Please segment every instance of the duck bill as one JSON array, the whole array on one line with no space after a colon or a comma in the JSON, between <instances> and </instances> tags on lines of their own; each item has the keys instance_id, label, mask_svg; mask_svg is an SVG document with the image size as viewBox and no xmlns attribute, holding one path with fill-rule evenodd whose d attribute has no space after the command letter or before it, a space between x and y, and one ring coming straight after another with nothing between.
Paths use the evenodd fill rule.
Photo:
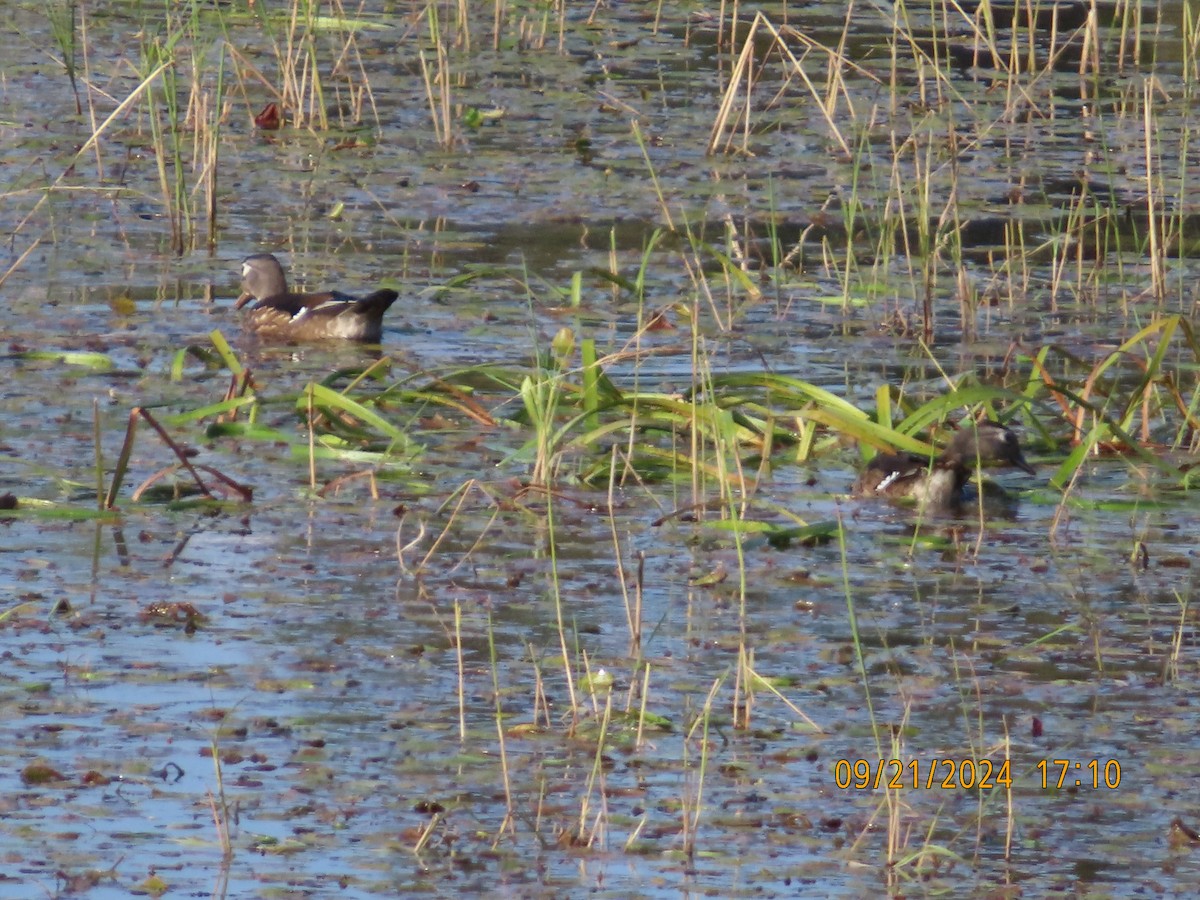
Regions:
<instances>
[{"instance_id":1,"label":"duck bill","mask_svg":"<svg viewBox=\"0 0 1200 900\"><path fill-rule=\"evenodd\" d=\"M1037 474L1036 469L1030 464L1027 461L1022 454L1017 456L1017 458L1013 460L1013 464L1028 474L1033 475Z\"/></svg>"},{"instance_id":2,"label":"duck bill","mask_svg":"<svg viewBox=\"0 0 1200 900\"><path fill-rule=\"evenodd\" d=\"M240 310L250 301L255 299L254 295L248 292L244 292L239 297L235 303L234 309Z\"/></svg>"}]
</instances>

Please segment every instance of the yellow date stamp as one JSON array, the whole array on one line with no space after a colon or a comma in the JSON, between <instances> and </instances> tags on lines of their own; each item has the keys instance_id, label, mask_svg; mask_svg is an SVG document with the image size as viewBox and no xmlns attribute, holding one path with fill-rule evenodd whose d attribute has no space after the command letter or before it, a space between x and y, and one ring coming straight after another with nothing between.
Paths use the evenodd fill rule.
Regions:
<instances>
[{"instance_id":1,"label":"yellow date stamp","mask_svg":"<svg viewBox=\"0 0 1200 900\"><path fill-rule=\"evenodd\" d=\"M840 758L835 761L833 771L835 784L839 789L877 790L881 788L892 790L908 789L989 790L1000 788L1012 789L1011 760L935 758L926 759L883 759L873 760ZM1041 759L1034 767L1042 790L1074 789L1115 790L1121 785L1122 769L1119 759Z\"/></svg>"},{"instance_id":2,"label":"yellow date stamp","mask_svg":"<svg viewBox=\"0 0 1200 900\"><path fill-rule=\"evenodd\" d=\"M1042 790L1060 790L1064 788L1089 788L1095 790L1105 789L1116 790L1120 785L1122 776L1121 763L1115 759L1102 760L1094 759L1064 759L1040 760L1035 767L1040 776Z\"/></svg>"},{"instance_id":3,"label":"yellow date stamp","mask_svg":"<svg viewBox=\"0 0 1200 900\"><path fill-rule=\"evenodd\" d=\"M871 760L838 758L834 765L834 783L841 789L875 790L883 787L891 790L908 789L972 789L987 790L999 787L1012 788L1011 761L1006 759L996 763L989 759L951 758L912 759L908 760L890 759Z\"/></svg>"}]
</instances>

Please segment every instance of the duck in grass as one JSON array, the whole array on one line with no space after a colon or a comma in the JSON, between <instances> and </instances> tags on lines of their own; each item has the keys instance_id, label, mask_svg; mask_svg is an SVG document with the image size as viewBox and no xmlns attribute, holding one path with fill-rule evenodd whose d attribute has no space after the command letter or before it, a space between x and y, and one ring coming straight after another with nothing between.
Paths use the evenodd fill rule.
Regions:
<instances>
[{"instance_id":1,"label":"duck in grass","mask_svg":"<svg viewBox=\"0 0 1200 900\"><path fill-rule=\"evenodd\" d=\"M257 300L246 315L248 327L265 338L292 341L342 340L379 343L382 335L382 317L399 295L395 290L380 289L360 299L337 291L301 294L289 292L283 267L272 253L250 255L242 263L242 293L234 307L239 310L252 300Z\"/></svg>"},{"instance_id":2,"label":"duck in grass","mask_svg":"<svg viewBox=\"0 0 1200 900\"><path fill-rule=\"evenodd\" d=\"M867 465L855 483L855 493L865 496L882 496L895 499L909 499L926 509L953 509L962 502L964 485L979 467L986 465L1012 465L1030 474L1036 471L1025 459L1015 433L996 422L964 422L958 429L943 453L932 459L911 453L877 454Z\"/></svg>"}]
</instances>

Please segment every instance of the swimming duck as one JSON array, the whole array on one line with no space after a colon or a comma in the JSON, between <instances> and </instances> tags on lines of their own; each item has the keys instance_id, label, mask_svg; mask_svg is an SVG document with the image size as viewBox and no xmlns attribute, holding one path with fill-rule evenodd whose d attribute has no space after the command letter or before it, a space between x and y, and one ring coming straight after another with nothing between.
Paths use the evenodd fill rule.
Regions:
<instances>
[{"instance_id":1,"label":"swimming duck","mask_svg":"<svg viewBox=\"0 0 1200 900\"><path fill-rule=\"evenodd\" d=\"M910 453L878 454L867 465L855 483L855 492L862 495L912 499L925 508L951 509L961 503L965 484L980 466L990 464L1014 466L1034 475L1036 470L1025 460L1016 434L999 423L984 421L979 423L967 422L959 427L944 452L933 459Z\"/></svg>"},{"instance_id":2,"label":"swimming duck","mask_svg":"<svg viewBox=\"0 0 1200 900\"><path fill-rule=\"evenodd\" d=\"M242 293L234 307L240 309L252 300L257 300L247 315L248 326L263 337L293 341L310 341L334 339L379 343L382 337L382 317L399 295L395 290L380 289L360 299L337 291L301 294L289 292L283 267L272 253L250 255L242 263Z\"/></svg>"}]
</instances>

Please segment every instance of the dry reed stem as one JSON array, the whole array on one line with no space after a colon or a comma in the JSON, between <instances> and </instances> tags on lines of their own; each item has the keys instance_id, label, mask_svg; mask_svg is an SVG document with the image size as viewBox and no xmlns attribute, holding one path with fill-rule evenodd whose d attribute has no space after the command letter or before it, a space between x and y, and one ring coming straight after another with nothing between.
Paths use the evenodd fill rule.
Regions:
<instances>
[{"instance_id":1,"label":"dry reed stem","mask_svg":"<svg viewBox=\"0 0 1200 900\"><path fill-rule=\"evenodd\" d=\"M75 153L68 164L56 179L42 192L42 196L11 231L11 238L15 238L47 201L49 197L72 171L80 159L91 150L98 147L99 140L112 124L120 118L141 96L150 86L172 64L168 62L161 64L151 71L117 107L113 110ZM28 257L33 247L26 248L0 280L0 285L8 278L20 263ZM40 234L33 242L34 246L42 240Z\"/></svg>"},{"instance_id":2,"label":"dry reed stem","mask_svg":"<svg viewBox=\"0 0 1200 900\"><path fill-rule=\"evenodd\" d=\"M224 790L223 777L219 749L214 738L211 745L211 750L217 786L217 793L214 797L213 791L205 791L207 796L222 850L222 858L226 863L232 858L233 850L229 830L229 809Z\"/></svg>"},{"instance_id":3,"label":"dry reed stem","mask_svg":"<svg viewBox=\"0 0 1200 900\"><path fill-rule=\"evenodd\" d=\"M694 859L696 848L696 839L704 810L703 801L705 780L707 773L710 743L708 733L716 695L724 679L718 677L712 683L699 713L684 735L683 742L685 759L683 768L687 775L684 794L680 799L681 830L683 851L690 862ZM698 728L701 732L698 741L700 749L700 763L694 767L686 760L689 742L695 740Z\"/></svg>"},{"instance_id":4,"label":"dry reed stem","mask_svg":"<svg viewBox=\"0 0 1200 900\"><path fill-rule=\"evenodd\" d=\"M758 673L752 661L747 673L755 679L756 686L766 690L773 695L815 732L819 734L826 734L825 730L788 698L766 678Z\"/></svg>"},{"instance_id":5,"label":"dry reed stem","mask_svg":"<svg viewBox=\"0 0 1200 900\"><path fill-rule=\"evenodd\" d=\"M451 574L466 563L473 555L475 550L480 547L484 538L490 531L500 514L502 505L483 483L475 479L470 479L451 494L438 510L444 509L456 496L457 501L445 526L415 569L419 572L426 567L450 533L466 503L468 496L475 492L480 492L486 497L492 509L492 514L481 530L480 534L458 561L445 574Z\"/></svg>"},{"instance_id":6,"label":"dry reed stem","mask_svg":"<svg viewBox=\"0 0 1200 900\"><path fill-rule=\"evenodd\" d=\"M494 624L489 613L487 633L494 702L494 717L505 798L505 816L496 832L496 839L493 846L497 845L504 832L515 833L514 815L515 811L512 788L510 764L508 759L502 700L503 695L500 686L497 650L495 640Z\"/></svg>"},{"instance_id":7,"label":"dry reed stem","mask_svg":"<svg viewBox=\"0 0 1200 900\"><path fill-rule=\"evenodd\" d=\"M1156 301L1161 305L1166 300L1166 275L1162 239L1162 224L1156 211L1162 202L1159 197L1157 171L1154 154L1155 140L1155 123L1153 113L1154 78L1147 78L1143 84L1143 129L1147 216L1151 278Z\"/></svg>"},{"instance_id":8,"label":"dry reed stem","mask_svg":"<svg viewBox=\"0 0 1200 900\"><path fill-rule=\"evenodd\" d=\"M275 83L266 77L257 66L234 46L230 44L226 46L235 64L239 86L252 120L254 106L246 95L243 74L248 73L265 88L274 99L274 101L282 107L285 101L283 93L276 87Z\"/></svg>"},{"instance_id":9,"label":"dry reed stem","mask_svg":"<svg viewBox=\"0 0 1200 900\"><path fill-rule=\"evenodd\" d=\"M439 146L449 149L451 126L448 115L448 90L440 73L436 78L441 86L442 102L435 98L433 84L436 76L432 76L423 50L418 54L427 100L430 110L435 139ZM443 58L444 49L439 43L438 48L439 64Z\"/></svg>"},{"instance_id":10,"label":"dry reed stem","mask_svg":"<svg viewBox=\"0 0 1200 900\"><path fill-rule=\"evenodd\" d=\"M465 746L467 737L465 675L465 661L463 651L462 616L462 605L459 599L455 598L453 605L454 622L453 633L457 680L456 685L459 719L459 734L460 746Z\"/></svg>"},{"instance_id":11,"label":"dry reed stem","mask_svg":"<svg viewBox=\"0 0 1200 900\"><path fill-rule=\"evenodd\" d=\"M424 538L426 530L424 521L420 521L417 537L405 543L401 544L404 524L407 517L407 510L401 517L396 532L395 539L398 564L402 574L408 577L416 577L419 573L419 568L415 570L409 568L405 560L405 554L409 551L416 548Z\"/></svg>"},{"instance_id":12,"label":"dry reed stem","mask_svg":"<svg viewBox=\"0 0 1200 900\"><path fill-rule=\"evenodd\" d=\"M615 496L618 450L615 445L611 448L607 504L607 516L613 545L616 583L620 588L630 636L630 655L640 655L641 635L641 623L640 590L637 596L638 601L636 605L631 602L619 535L617 529L615 512L616 508Z\"/></svg>"}]
</instances>

